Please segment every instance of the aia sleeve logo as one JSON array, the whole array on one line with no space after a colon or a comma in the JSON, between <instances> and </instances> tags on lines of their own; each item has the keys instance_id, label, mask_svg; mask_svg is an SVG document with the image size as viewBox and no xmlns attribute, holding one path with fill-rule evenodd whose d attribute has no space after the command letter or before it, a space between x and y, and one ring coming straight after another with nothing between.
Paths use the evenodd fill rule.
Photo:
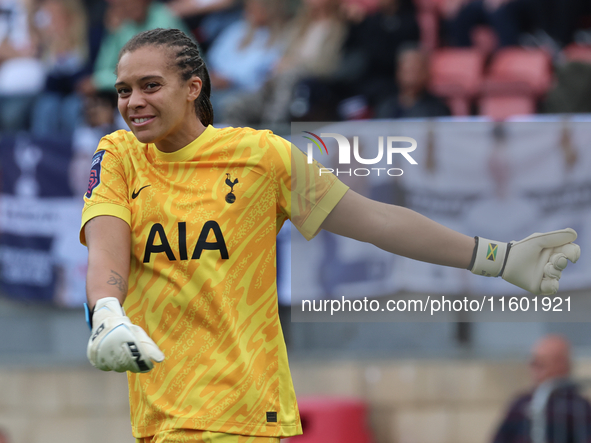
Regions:
<instances>
[{"instance_id":1,"label":"aia sleeve logo","mask_svg":"<svg viewBox=\"0 0 591 443\"><path fill-rule=\"evenodd\" d=\"M87 192L85 195L88 198L90 198L94 189L100 184L101 169L101 165L102 161L105 151L97 152L93 157L91 166L89 182Z\"/></svg>"}]
</instances>

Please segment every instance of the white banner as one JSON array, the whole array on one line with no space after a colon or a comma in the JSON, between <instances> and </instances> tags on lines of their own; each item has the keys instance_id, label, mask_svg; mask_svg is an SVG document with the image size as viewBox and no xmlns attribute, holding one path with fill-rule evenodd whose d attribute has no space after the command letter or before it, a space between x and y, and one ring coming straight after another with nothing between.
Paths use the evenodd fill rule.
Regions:
<instances>
[{"instance_id":1,"label":"white banner","mask_svg":"<svg viewBox=\"0 0 591 443\"><path fill-rule=\"evenodd\" d=\"M471 236L480 236L501 241L519 240L533 233L571 227L578 232L578 243L583 251L580 261L563 272L561 290L590 288L591 284L591 256L584 251L591 251L591 152L588 146L591 135L591 122L544 116L535 121L496 123L479 119L460 122L447 119L429 121L349 122L322 127L303 123L292 125L292 142L306 153L309 143L302 136L305 131L326 141L328 155L313 151L314 158L339 173L338 177L355 191L375 199L406 206L453 229ZM398 257L366 244L323 232L315 239L308 243L297 233L292 236L292 304L298 304L302 299L377 296L404 291L445 294L502 295L525 293L500 279L478 277L465 270L442 267ZM359 155L367 160L378 155L378 138L392 136L413 138L417 143L416 149L408 154L418 163L413 166L404 155L394 154L392 165L387 164L386 154L380 163L370 165L357 163L353 154L354 136L358 136ZM339 164L338 151L342 150L326 133L338 133L348 138L352 153L350 165ZM395 167L403 171L398 177L379 174L374 169Z\"/></svg>"}]
</instances>

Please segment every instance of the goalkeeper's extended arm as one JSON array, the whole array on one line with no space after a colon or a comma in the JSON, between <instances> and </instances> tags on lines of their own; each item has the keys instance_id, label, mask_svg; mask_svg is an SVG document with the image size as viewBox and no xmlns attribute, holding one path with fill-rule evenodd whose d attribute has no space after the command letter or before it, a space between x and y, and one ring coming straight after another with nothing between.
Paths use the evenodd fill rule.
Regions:
<instances>
[{"instance_id":1,"label":"goalkeeper's extended arm","mask_svg":"<svg viewBox=\"0 0 591 443\"><path fill-rule=\"evenodd\" d=\"M373 244L387 251L417 260L453 267L466 268L479 275L490 276L502 276L506 281L536 294L554 294L558 289L558 281L567 263L567 259L574 262L579 258L580 250L576 244L572 243L576 238L575 230L569 229L540 234L533 234L522 241L506 243L476 238L476 246L474 239L450 229L406 208L373 201L349 190L325 219L322 228L334 233Z\"/></svg>"},{"instance_id":2,"label":"goalkeeper's extended arm","mask_svg":"<svg viewBox=\"0 0 591 443\"><path fill-rule=\"evenodd\" d=\"M131 323L121 306L127 294L127 279L130 263L130 234L129 227L123 220L110 216L100 216L90 220L84 228L89 251L89 259L87 281L87 320L92 330L87 349L87 355L92 365L102 370L122 372L126 371L137 372L147 372L153 368L153 361L160 362L164 360L164 356L158 347L142 328Z\"/></svg>"}]
</instances>

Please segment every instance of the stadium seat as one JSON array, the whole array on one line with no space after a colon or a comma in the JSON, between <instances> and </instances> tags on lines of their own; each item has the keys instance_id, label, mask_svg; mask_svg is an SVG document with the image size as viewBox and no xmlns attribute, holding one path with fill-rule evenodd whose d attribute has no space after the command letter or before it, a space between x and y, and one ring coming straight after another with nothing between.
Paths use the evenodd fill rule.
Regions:
<instances>
[{"instance_id":1,"label":"stadium seat","mask_svg":"<svg viewBox=\"0 0 591 443\"><path fill-rule=\"evenodd\" d=\"M303 435L290 438L289 443L371 443L373 439L366 421L367 405L361 400L320 397L298 399L300 415L304 431Z\"/></svg>"},{"instance_id":2,"label":"stadium seat","mask_svg":"<svg viewBox=\"0 0 591 443\"><path fill-rule=\"evenodd\" d=\"M473 47L483 54L484 57L487 58L495 51L498 45L498 38L495 32L491 26L485 25L480 25L475 27L471 33L471 39L473 43Z\"/></svg>"},{"instance_id":3,"label":"stadium seat","mask_svg":"<svg viewBox=\"0 0 591 443\"><path fill-rule=\"evenodd\" d=\"M533 97L524 95L520 96L488 96L482 97L479 101L479 114L487 116L496 121L502 121L513 115L525 115L535 113L536 107L535 99Z\"/></svg>"},{"instance_id":4,"label":"stadium seat","mask_svg":"<svg viewBox=\"0 0 591 443\"><path fill-rule=\"evenodd\" d=\"M539 98L549 90L552 81L551 58L546 51L539 49L505 48L500 50L493 56L488 73L484 81L482 91L484 95L527 95Z\"/></svg>"},{"instance_id":5,"label":"stadium seat","mask_svg":"<svg viewBox=\"0 0 591 443\"><path fill-rule=\"evenodd\" d=\"M563 53L564 57L567 61L577 61L587 63L591 63L591 45L585 45L573 43L567 46L563 49Z\"/></svg>"},{"instance_id":6,"label":"stadium seat","mask_svg":"<svg viewBox=\"0 0 591 443\"><path fill-rule=\"evenodd\" d=\"M432 54L430 63L431 77L431 84L430 88L434 94L446 98L453 115L468 115L471 102L480 91L482 81L484 60L483 54L474 49L445 48L436 51Z\"/></svg>"}]
</instances>

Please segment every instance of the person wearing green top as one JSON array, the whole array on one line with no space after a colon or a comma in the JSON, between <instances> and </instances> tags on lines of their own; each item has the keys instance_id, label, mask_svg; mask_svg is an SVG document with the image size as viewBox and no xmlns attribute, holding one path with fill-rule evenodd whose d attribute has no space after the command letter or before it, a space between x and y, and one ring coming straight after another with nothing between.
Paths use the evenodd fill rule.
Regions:
<instances>
[{"instance_id":1,"label":"person wearing green top","mask_svg":"<svg viewBox=\"0 0 591 443\"><path fill-rule=\"evenodd\" d=\"M140 32L157 28L174 28L182 30L187 34L192 35L181 20L175 16L165 4L150 0L117 0L114 5L119 16L126 18L121 20L119 26L112 26L109 32L105 37L100 47L92 77L94 87L98 90L113 90L113 86L116 81L115 69L119 58L119 52L128 40ZM116 22L117 18L113 17L112 21Z\"/></svg>"}]
</instances>

